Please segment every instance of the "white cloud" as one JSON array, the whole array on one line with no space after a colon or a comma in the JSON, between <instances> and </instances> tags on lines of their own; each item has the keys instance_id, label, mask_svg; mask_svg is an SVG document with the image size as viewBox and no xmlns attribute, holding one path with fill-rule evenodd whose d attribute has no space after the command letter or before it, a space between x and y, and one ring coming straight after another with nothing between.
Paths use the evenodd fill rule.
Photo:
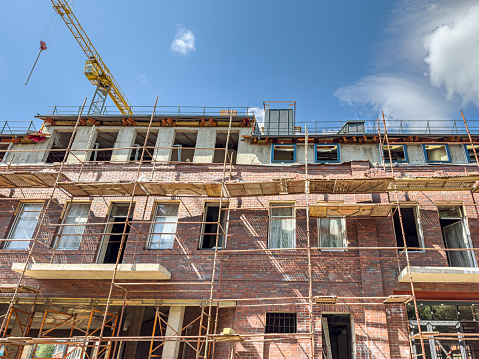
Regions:
<instances>
[{"instance_id":1,"label":"white cloud","mask_svg":"<svg viewBox=\"0 0 479 359\"><path fill-rule=\"evenodd\" d=\"M255 107L249 107L248 109L248 113L251 114L253 114L255 117L257 122L257 126L261 127L260 128L264 126L264 118L265 112L263 108Z\"/></svg>"},{"instance_id":2,"label":"white cloud","mask_svg":"<svg viewBox=\"0 0 479 359\"><path fill-rule=\"evenodd\" d=\"M387 36L384 42L378 46L378 52L374 58L374 63L377 73L363 78L355 84L338 89L335 94L342 102L368 112L382 110L397 119L450 119L459 106L471 102L479 108L479 21L479 7L476 0L434 0L430 1L418 0L403 0L398 3L389 20L389 26L385 29Z\"/></svg>"},{"instance_id":3,"label":"white cloud","mask_svg":"<svg viewBox=\"0 0 479 359\"><path fill-rule=\"evenodd\" d=\"M177 32L172 43L170 48L173 53L179 56L187 56L191 52L196 50L196 39L194 33L190 30L186 28L179 24L177 27Z\"/></svg>"},{"instance_id":4,"label":"white cloud","mask_svg":"<svg viewBox=\"0 0 479 359\"><path fill-rule=\"evenodd\" d=\"M146 85L147 84L149 80L148 81L148 77L146 73L144 73L140 74L137 78L138 81L140 81L142 85Z\"/></svg>"},{"instance_id":5,"label":"white cloud","mask_svg":"<svg viewBox=\"0 0 479 359\"><path fill-rule=\"evenodd\" d=\"M342 103L353 106L366 107L367 115L376 117L382 110L389 118L399 120L403 119L412 120L429 120L448 119L451 114L449 106L445 104L437 90L430 88L427 79L414 77L401 74L379 74L364 78L356 84L340 88L334 94Z\"/></svg>"},{"instance_id":6,"label":"white cloud","mask_svg":"<svg viewBox=\"0 0 479 359\"><path fill-rule=\"evenodd\" d=\"M428 73L431 83L438 88L442 86L447 90L448 98L451 99L453 95L458 94L461 98L463 103L473 102L479 108L479 6L471 6L468 12L464 14L458 14L448 23L437 28L429 35L425 41L425 48L429 51L425 61L428 65Z\"/></svg>"}]
</instances>

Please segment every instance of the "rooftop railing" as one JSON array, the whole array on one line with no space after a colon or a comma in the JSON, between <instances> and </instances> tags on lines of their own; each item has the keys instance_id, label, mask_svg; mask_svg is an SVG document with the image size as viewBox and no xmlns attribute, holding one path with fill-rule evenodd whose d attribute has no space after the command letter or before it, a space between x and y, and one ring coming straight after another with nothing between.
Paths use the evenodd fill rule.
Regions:
<instances>
[{"instance_id":1,"label":"rooftop railing","mask_svg":"<svg viewBox=\"0 0 479 359\"><path fill-rule=\"evenodd\" d=\"M30 121L0 121L0 134L6 134L10 135L21 134L25 134L31 131L36 131L39 129L38 122L36 125L34 120Z\"/></svg>"}]
</instances>

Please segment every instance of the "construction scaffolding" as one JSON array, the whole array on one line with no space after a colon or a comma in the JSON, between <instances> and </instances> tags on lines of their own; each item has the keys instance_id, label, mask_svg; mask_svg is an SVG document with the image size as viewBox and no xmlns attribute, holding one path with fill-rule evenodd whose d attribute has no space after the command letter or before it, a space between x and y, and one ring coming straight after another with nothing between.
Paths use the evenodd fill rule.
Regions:
<instances>
[{"instance_id":1,"label":"construction scaffolding","mask_svg":"<svg viewBox=\"0 0 479 359\"><path fill-rule=\"evenodd\" d=\"M222 164L217 164L217 180L191 181L173 181L157 176L160 166L173 163L154 159L156 150L176 148L148 145L156 109L156 101L141 146L100 148L96 152L141 149L140 157L127 163L130 175L123 179L105 181L92 178L88 172L90 165L101 165L106 161L84 160L80 154L93 152L90 139L86 148L71 148L77 129L88 121L83 115L84 102L77 117L67 148L43 150L62 153L63 160L47 172L33 169L16 171L12 163L16 153L20 154L29 150L9 150L10 158L1 160L5 165L0 173L0 188L11 190L11 196L0 198L3 202L15 199L46 202L40 209L11 208L10 214L38 212L38 229L32 239L14 239L18 243L28 241L26 258L17 271L19 275L17 282L0 286L0 293L10 296L0 329L0 358L23 358L22 351L28 345L34 354L37 346L43 344L67 345L63 358L115 358L119 358L122 346L129 342L147 342L149 346L148 358L161 357L162 347L169 342L180 342L194 352L195 358L213 358L219 345L227 346L228 358L233 358L235 343L300 343L300 348L291 357L332 358L328 335L321 328L327 327L328 320L316 320L320 312L354 312L353 308L399 306L406 312L405 305L412 302L417 322L417 333L408 336L411 356L427 358L426 340L474 341L479 339L479 333L444 333L422 331L410 251L419 249L425 253L476 252L477 248L408 247L402 215L404 192L455 191L471 195L471 204L463 204L479 215L475 199L479 178L479 171L452 176L430 177L402 177L397 175L393 163L382 158L383 173L374 178L334 176L321 178L311 176L305 149L304 172L294 178L275 179L268 181L235 181L233 159L228 149L234 114L228 110L227 131ZM355 246L343 248L350 258L386 259L397 261L399 274L404 267L410 294L381 296L352 296L315 293L319 282L314 273L321 258L334 257L334 248L313 244L315 234L310 227L311 218L392 218L397 210L404 246ZM209 257L211 268L210 278L168 281L156 277L130 278L122 273L124 264L161 263L166 255L173 262L192 253L140 253L140 249L147 247L156 224L169 224L168 220L148 219L148 208L153 206L157 197L172 198L189 210L188 204L197 205L196 200L209 200L217 202L218 212L217 221L177 219L177 226L201 224L201 234L185 229L182 234L211 236L213 243ZM26 277L43 264L82 264L95 263L89 250L106 235L112 236L120 232L102 230L113 225L123 226L116 244L118 253L109 272L104 274L110 282L106 298L95 302L102 310L92 308L82 315L45 309L37 338L29 336L36 306L49 304L41 300L42 289L28 286ZM274 294L264 297L233 296L229 289L225 294L223 284L226 268L236 261L264 261L265 256L272 262L304 261L308 275L301 281L307 284L307 296L298 291L296 296ZM248 333L220 332L220 310L248 310L265 307L272 311L292 307L308 318L308 327L297 333ZM270 223L290 218L304 222L305 247L288 247L228 248L229 228L244 223L248 211L262 211L266 218L251 216L247 220L252 232L270 227ZM84 201L104 197L127 203L123 220L54 224L52 217L67 218L70 208L61 206L79 199ZM201 312L179 330L172 328L161 309L166 296L175 297L179 293L198 295ZM156 308L151 336L125 336L120 334L126 307L138 305L138 297L144 298L141 304ZM381 203L346 203L338 201L312 202L312 195L352 196L377 194L381 196ZM68 227L81 228L80 237L89 244L83 246L81 259L58 248L60 241L66 242L79 235ZM391 159L391 142L388 135L387 123L383 115L383 127L377 126L379 144L386 146ZM287 198L277 204L248 201L239 207L238 201L263 197ZM292 209L293 216L270 216L272 209ZM463 120L478 167L479 163L473 140L463 114ZM128 236L136 236L134 251L124 252ZM47 269L37 269L37 278L48 279ZM19 303L31 303L30 311L18 310ZM140 217L132 215L140 202L144 206ZM312 142L305 127L304 142L306 148ZM18 323L21 332L12 335L12 323ZM192 165L179 157L175 165ZM413 348L418 340L421 351L415 355ZM117 164L109 163L104 166L104 172ZM9 348L16 347L14 357L10 357ZM69 335L53 335L60 329ZM186 332L195 325L198 333ZM34 189L42 189L46 195L37 194ZM213 232L209 232L204 225L212 225ZM1 240L4 244L14 240L7 238ZM111 312L111 306L116 306L119 312ZM95 119L90 127L95 131ZM161 267L153 274L158 277Z\"/></svg>"}]
</instances>

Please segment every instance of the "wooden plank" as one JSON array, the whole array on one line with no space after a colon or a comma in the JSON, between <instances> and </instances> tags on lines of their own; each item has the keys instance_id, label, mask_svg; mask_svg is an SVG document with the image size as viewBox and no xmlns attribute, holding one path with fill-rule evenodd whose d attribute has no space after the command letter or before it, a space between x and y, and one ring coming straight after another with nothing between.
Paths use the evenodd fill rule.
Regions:
<instances>
[{"instance_id":1,"label":"wooden plank","mask_svg":"<svg viewBox=\"0 0 479 359\"><path fill-rule=\"evenodd\" d=\"M219 197L221 194L221 184L219 183L184 182L140 182L140 185L151 195L164 196L187 195L196 195L214 197Z\"/></svg>"},{"instance_id":2,"label":"wooden plank","mask_svg":"<svg viewBox=\"0 0 479 359\"><path fill-rule=\"evenodd\" d=\"M325 218L332 217L387 217L389 214L393 206L388 204L346 204L326 203L318 204L310 205L310 216L313 217Z\"/></svg>"},{"instance_id":3,"label":"wooden plank","mask_svg":"<svg viewBox=\"0 0 479 359\"><path fill-rule=\"evenodd\" d=\"M104 183L98 182L78 183L62 182L58 184L58 186L74 196L129 196L133 195L134 183L125 183L117 182L119 183L112 182ZM140 196L147 194L138 186L136 186L134 196Z\"/></svg>"}]
</instances>

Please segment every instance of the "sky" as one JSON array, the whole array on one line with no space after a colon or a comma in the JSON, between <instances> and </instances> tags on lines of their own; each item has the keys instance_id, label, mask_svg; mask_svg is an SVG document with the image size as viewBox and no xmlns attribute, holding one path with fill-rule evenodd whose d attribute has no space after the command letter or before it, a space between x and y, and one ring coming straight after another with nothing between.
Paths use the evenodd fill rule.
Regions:
<instances>
[{"instance_id":1,"label":"sky","mask_svg":"<svg viewBox=\"0 0 479 359\"><path fill-rule=\"evenodd\" d=\"M153 106L156 96L160 106L210 106L251 108L260 117L264 101L297 101L296 121L302 123L324 123L361 119L374 120L383 110L387 118L420 122L427 120L460 120L461 108L469 121L479 118L479 0L403 0L395 1L373 0L312 1L268 0L255 1L195 0L130 1L122 0L77 0L74 5L74 13L133 106ZM34 1L23 2L0 1L0 32L3 36L0 52L0 121L30 121L37 113L46 114L55 106L80 106L87 96L89 103L95 89L82 73L86 56L48 0ZM25 82L39 51L40 39L47 42L47 50L43 51L27 86Z\"/></svg>"}]
</instances>

